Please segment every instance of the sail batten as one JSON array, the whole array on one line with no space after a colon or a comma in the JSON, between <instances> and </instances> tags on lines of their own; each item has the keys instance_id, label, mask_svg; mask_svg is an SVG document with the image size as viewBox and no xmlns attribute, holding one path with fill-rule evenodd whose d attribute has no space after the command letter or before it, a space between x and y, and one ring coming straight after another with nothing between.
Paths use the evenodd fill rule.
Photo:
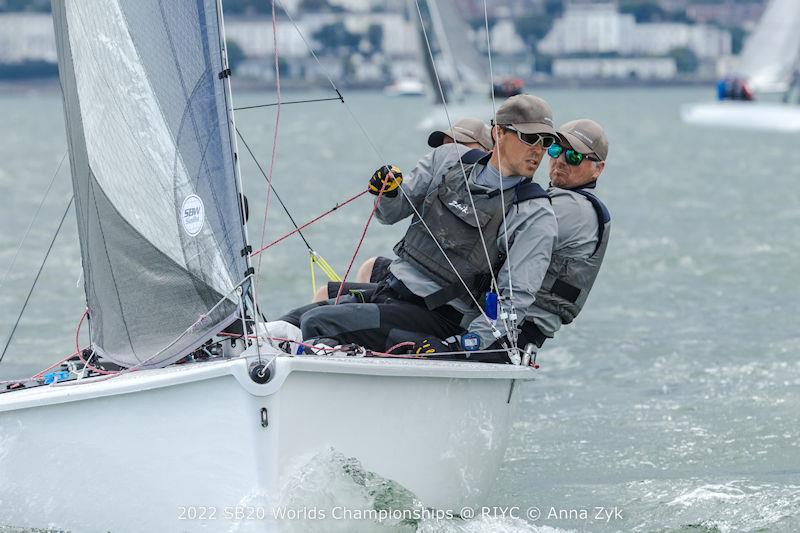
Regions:
<instances>
[{"instance_id":1,"label":"sail batten","mask_svg":"<svg viewBox=\"0 0 800 533\"><path fill-rule=\"evenodd\" d=\"M244 237L224 81L219 78L223 63L217 2L210 0L52 0L68 134L87 302L92 322L92 346L104 356L124 366L168 364L228 324L239 307L237 290L247 270Z\"/></svg>"}]
</instances>

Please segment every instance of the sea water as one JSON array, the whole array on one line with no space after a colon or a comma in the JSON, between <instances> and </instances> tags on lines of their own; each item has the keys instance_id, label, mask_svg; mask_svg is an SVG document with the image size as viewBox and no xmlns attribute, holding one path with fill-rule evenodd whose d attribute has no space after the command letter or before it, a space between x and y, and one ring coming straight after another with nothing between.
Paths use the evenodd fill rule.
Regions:
<instances>
[{"instance_id":1,"label":"sea water","mask_svg":"<svg viewBox=\"0 0 800 533\"><path fill-rule=\"evenodd\" d=\"M712 89L530 89L551 102L558 122L589 116L605 126L612 145L598 191L612 212L612 236L603 269L581 316L541 350L537 381L520 386L521 408L495 489L488 499L489 512L473 518L354 524L363 531L479 532L556 531L800 531L800 291L797 272L800 261L800 135L692 127L679 121L680 104L713 99ZM362 190L374 168L389 161L407 172L425 151L430 128L448 123L443 113L422 99L389 99L378 93L345 93L346 105L336 101L282 106L279 119L275 107L237 112L237 125L268 173L274 149L273 185L299 224ZM66 148L60 96L55 88L12 89L0 92L0 276L4 274ZM76 326L85 305L74 215L68 216L0 369L0 379L29 375L74 350ZM285 494L286 502L375 508L406 505L416 497L366 472L332 452L309 463L304 474L306 481ZM0 329L3 341L12 327L71 193L67 167L58 174L43 208L0 291ZM293 236L265 253L259 269L259 294L270 317L311 299L309 255L301 240ZM371 209L371 199L363 197L305 230L309 243L342 275L352 256ZM293 229L274 195L269 199L268 224L261 233L267 194L265 179L242 149L242 170L251 213L250 236L255 247ZM403 223L388 228L373 221L358 259L388 253L404 231ZM487 98L448 107L452 121L469 114L489 120L492 106ZM237 106L273 103L274 92L235 93ZM332 96L323 92L282 94L284 101ZM330 522L308 526L324 532L334 527ZM545 161L536 178L547 183Z\"/></svg>"}]
</instances>

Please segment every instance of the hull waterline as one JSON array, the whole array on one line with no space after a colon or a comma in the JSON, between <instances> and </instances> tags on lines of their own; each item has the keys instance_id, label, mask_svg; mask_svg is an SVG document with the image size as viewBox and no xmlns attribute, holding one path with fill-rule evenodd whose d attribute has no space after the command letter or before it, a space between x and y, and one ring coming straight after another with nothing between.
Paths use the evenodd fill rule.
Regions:
<instances>
[{"instance_id":1,"label":"hull waterline","mask_svg":"<svg viewBox=\"0 0 800 533\"><path fill-rule=\"evenodd\" d=\"M697 125L768 131L800 132L800 105L753 102L736 102L732 101L727 102L689 104L682 107L681 116L684 122Z\"/></svg>"}]
</instances>

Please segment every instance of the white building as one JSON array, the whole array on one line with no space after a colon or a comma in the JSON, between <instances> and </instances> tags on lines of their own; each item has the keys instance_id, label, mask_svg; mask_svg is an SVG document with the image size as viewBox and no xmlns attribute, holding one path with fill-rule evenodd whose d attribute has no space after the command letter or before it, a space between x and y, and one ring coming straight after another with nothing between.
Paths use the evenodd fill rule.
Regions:
<instances>
[{"instance_id":1,"label":"white building","mask_svg":"<svg viewBox=\"0 0 800 533\"><path fill-rule=\"evenodd\" d=\"M372 24L377 24L383 29L383 52L390 56L401 56L415 53L419 45L414 27L398 13L350 13L346 14L330 13L309 13L296 21L297 27L289 20L278 20L276 24L279 55L286 58L304 57L310 54L303 38L314 47L313 35L325 25L343 22L348 31L364 35ZM263 58L273 55L273 30L271 18L236 17L232 16L225 19L226 38L237 44L249 58Z\"/></svg>"},{"instance_id":2,"label":"white building","mask_svg":"<svg viewBox=\"0 0 800 533\"><path fill-rule=\"evenodd\" d=\"M272 22L271 18L261 18L230 16L225 18L225 31L226 39L236 43L248 57L263 58L273 55L274 46ZM310 55L307 47L293 24L286 20L279 20L276 24L276 31L279 54L283 57L303 57ZM296 23L303 35L308 35L308 29L302 20Z\"/></svg>"},{"instance_id":3,"label":"white building","mask_svg":"<svg viewBox=\"0 0 800 533\"><path fill-rule=\"evenodd\" d=\"M632 15L618 13L615 4L611 3L603 4L584 4L568 5L563 17L555 21L551 30L543 39L539 41L538 48L540 52L556 56L574 53L598 53L619 52L624 46L625 40L633 33L636 22Z\"/></svg>"},{"instance_id":4,"label":"white building","mask_svg":"<svg viewBox=\"0 0 800 533\"><path fill-rule=\"evenodd\" d=\"M618 53L624 55L665 55L672 49L685 47L691 49L700 59L714 59L731 54L732 40L729 31L705 25L691 25L680 23L649 23L637 24L632 15L619 13L614 3L597 4L569 4L562 18L555 21L551 31L538 43L540 52L556 56L579 53L595 54L606 53Z\"/></svg>"},{"instance_id":5,"label":"white building","mask_svg":"<svg viewBox=\"0 0 800 533\"><path fill-rule=\"evenodd\" d=\"M48 14L28 13L9 13L0 15L0 63L20 63L26 61L44 61L56 63L57 58L52 17Z\"/></svg>"},{"instance_id":6,"label":"white building","mask_svg":"<svg viewBox=\"0 0 800 533\"><path fill-rule=\"evenodd\" d=\"M553 77L572 79L590 79L605 78L651 80L665 80L673 78L677 75L677 67L674 58L666 57L662 58L570 58L554 59L552 66Z\"/></svg>"},{"instance_id":7,"label":"white building","mask_svg":"<svg viewBox=\"0 0 800 533\"><path fill-rule=\"evenodd\" d=\"M626 43L627 47L619 51L626 54L651 55L663 55L676 48L685 47L691 49L700 59L716 59L720 57L730 55L732 50L732 38L730 32L714 27L703 25L690 25L679 23L649 23L647 24L636 24L630 40Z\"/></svg>"}]
</instances>

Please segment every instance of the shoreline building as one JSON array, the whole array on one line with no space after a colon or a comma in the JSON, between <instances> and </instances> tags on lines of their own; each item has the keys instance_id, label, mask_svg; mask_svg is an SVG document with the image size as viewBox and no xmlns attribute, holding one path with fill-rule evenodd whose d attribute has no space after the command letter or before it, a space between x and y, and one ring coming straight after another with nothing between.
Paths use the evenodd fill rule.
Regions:
<instances>
[{"instance_id":1,"label":"shoreline building","mask_svg":"<svg viewBox=\"0 0 800 533\"><path fill-rule=\"evenodd\" d=\"M714 74L718 62L730 56L732 49L732 38L730 32L708 25L671 22L661 23L637 23L633 15L618 12L616 3L589 4L572 0L566 7L563 17L555 21L551 30L538 44L538 51L554 57L552 70L555 77L564 78L630 78L667 80L681 74L677 62L671 55L675 50L689 49L699 62L698 69L701 73Z\"/></svg>"}]
</instances>

